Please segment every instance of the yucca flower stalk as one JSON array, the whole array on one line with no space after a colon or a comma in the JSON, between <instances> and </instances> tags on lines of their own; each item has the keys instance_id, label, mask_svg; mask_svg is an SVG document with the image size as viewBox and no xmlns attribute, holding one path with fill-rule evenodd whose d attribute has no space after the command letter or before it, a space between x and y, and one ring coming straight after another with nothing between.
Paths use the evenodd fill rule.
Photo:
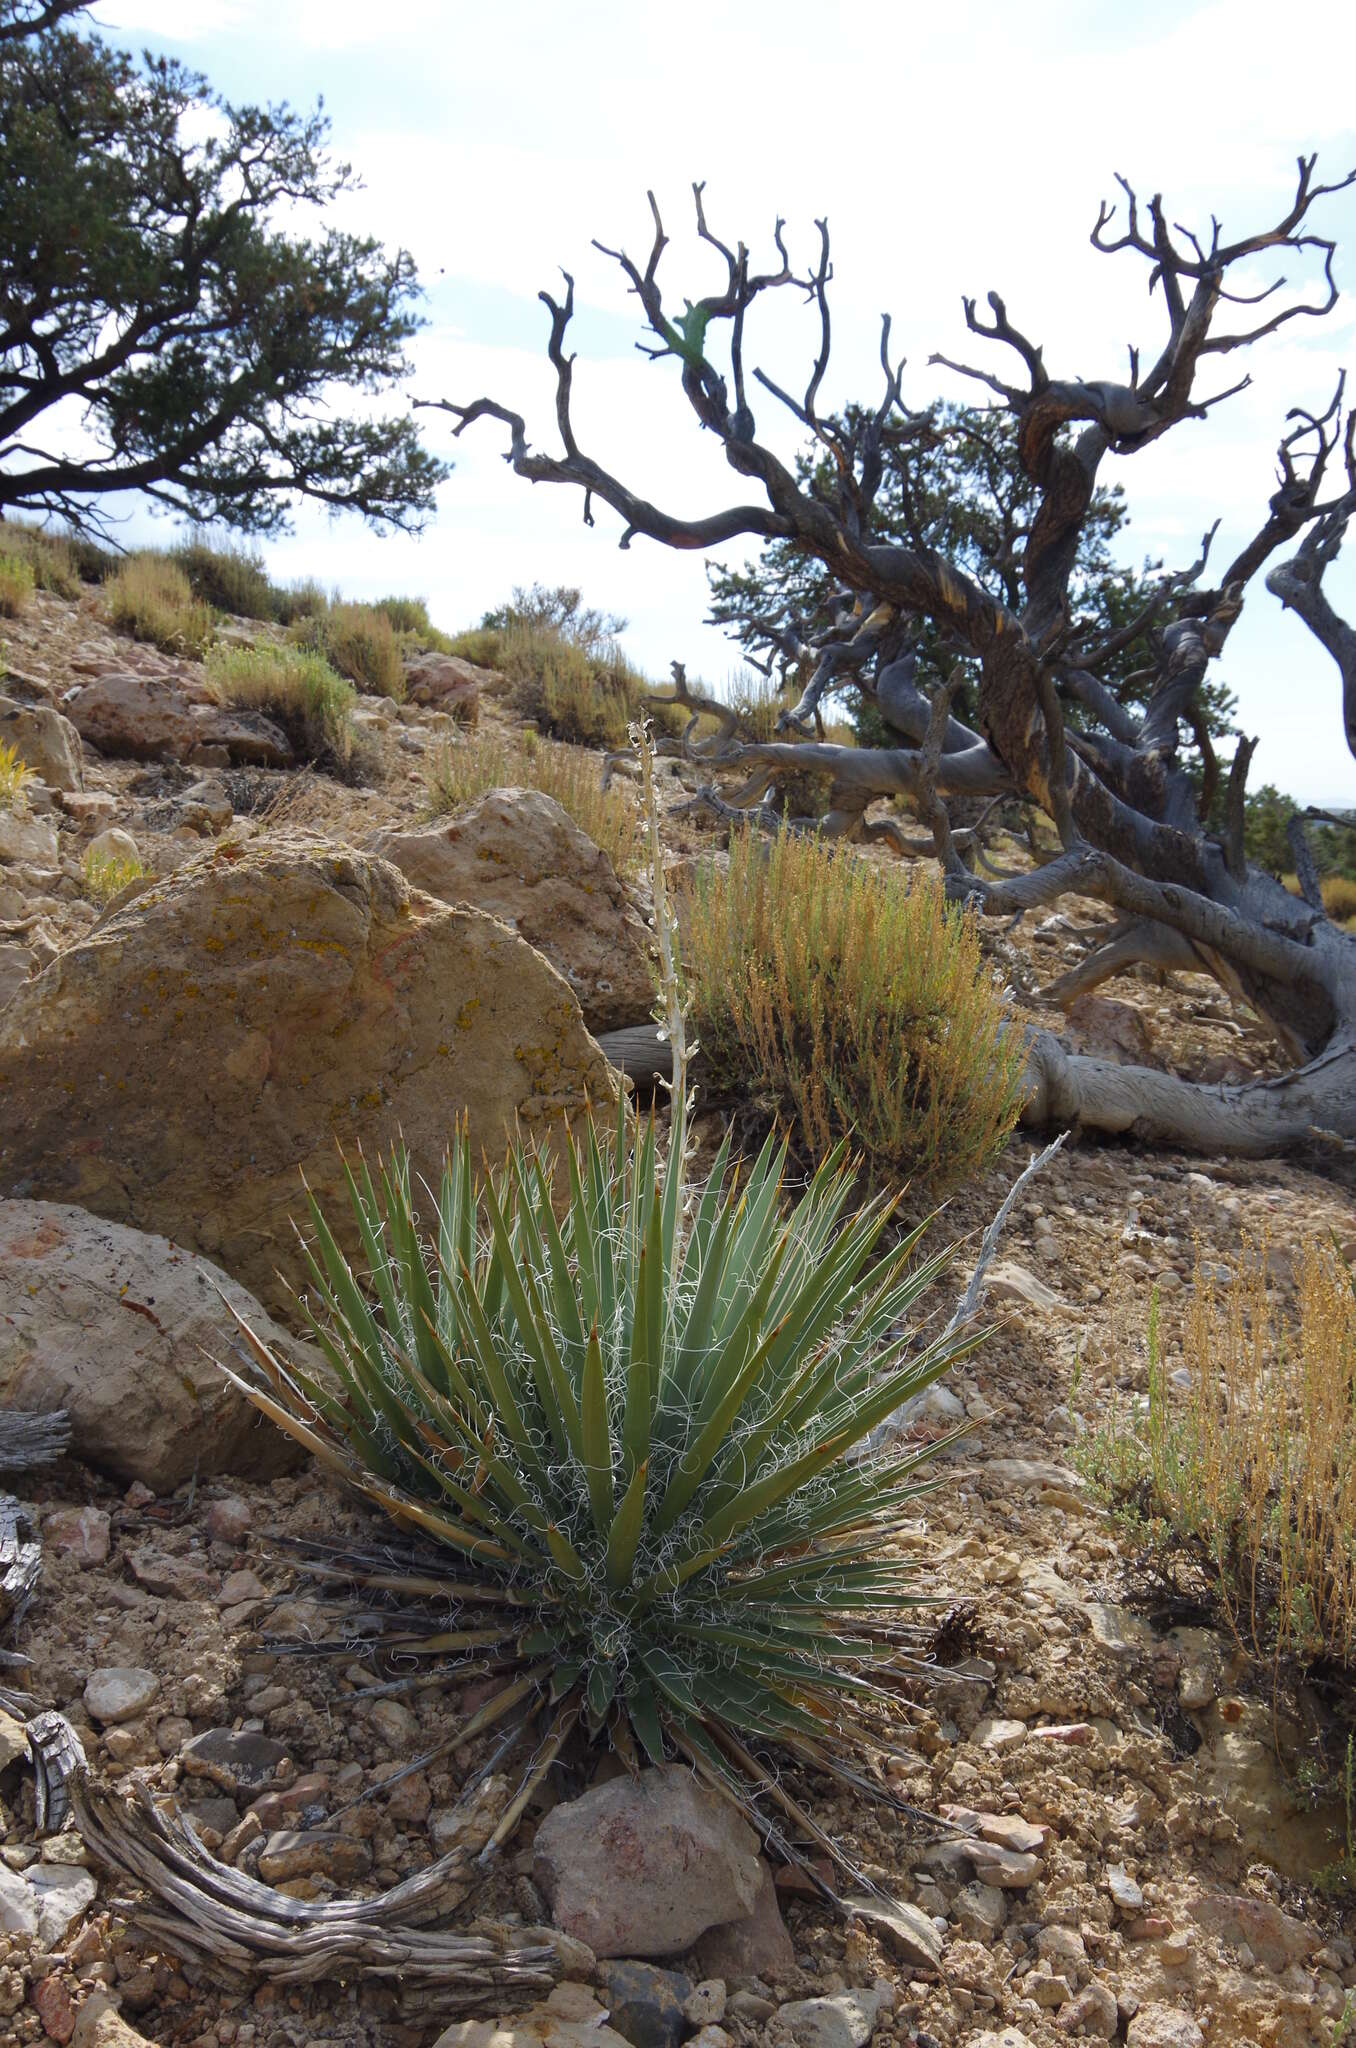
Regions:
<instances>
[{"instance_id":1,"label":"yucca flower stalk","mask_svg":"<svg viewBox=\"0 0 1356 2048\"><path fill-rule=\"evenodd\" d=\"M662 987L657 1019L675 1045L675 1093L667 1154L661 1158L653 1119L638 1130L623 1097L610 1132L589 1121L552 1156L517 1139L498 1171L478 1175L465 1129L455 1137L437 1190L415 1188L404 1152L348 1175L357 1268L309 1191L308 1293L300 1309L331 1370L328 1382L286 1365L242 1324L258 1374L244 1389L263 1412L424 1544L417 1570L349 1556L321 1568L366 1588L378 1648L504 1679L493 1698L446 1737L447 1749L497 1724L541 1738L490 1846L506 1838L538 1783L571 1736L611 1741L629 1769L682 1756L735 1799L788 1856L808 1837L839 1853L787 1789L786 1763L890 1796L872 1761L890 1747L889 1686L919 1667L910 1614L922 1595L891 1546L921 1489L925 1448L884 1462L869 1451L871 1434L978 1340L969 1328L920 1345L911 1315L948 1255L914 1262L920 1229L885 1249L896 1203L882 1196L850 1211L856 1175L840 1147L796 1194L786 1184L787 1148L770 1139L742 1177L727 1136L701 1188L688 1190L685 1023L663 878L647 734L637 734L652 845Z\"/></svg>"}]
</instances>

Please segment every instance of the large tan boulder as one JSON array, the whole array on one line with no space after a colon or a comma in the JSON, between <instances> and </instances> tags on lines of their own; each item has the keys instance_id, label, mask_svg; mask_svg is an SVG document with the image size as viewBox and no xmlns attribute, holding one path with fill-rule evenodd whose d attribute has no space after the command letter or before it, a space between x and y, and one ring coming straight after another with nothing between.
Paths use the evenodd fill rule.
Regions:
<instances>
[{"instance_id":1,"label":"large tan boulder","mask_svg":"<svg viewBox=\"0 0 1356 2048\"><path fill-rule=\"evenodd\" d=\"M197 1470L202 1477L224 1472L269 1478L297 1461L295 1446L235 1391L214 1360L240 1367L247 1356L224 1299L269 1342L292 1349L254 1297L219 1270L167 1239L94 1217L79 1207L37 1201L0 1199L0 1407L33 1412L68 1411L74 1455L124 1481L138 1480L167 1492Z\"/></svg>"},{"instance_id":2,"label":"large tan boulder","mask_svg":"<svg viewBox=\"0 0 1356 2048\"><path fill-rule=\"evenodd\" d=\"M75 793L83 788L83 768L80 736L72 722L47 704L17 702L7 696L0 696L0 744L11 745L25 764L51 789Z\"/></svg>"},{"instance_id":3,"label":"large tan boulder","mask_svg":"<svg viewBox=\"0 0 1356 2048\"><path fill-rule=\"evenodd\" d=\"M287 1298L274 1273L301 1274L290 1217L302 1214L301 1172L339 1223L347 1213L338 1148L375 1154L403 1135L417 1172L434 1179L456 1120L466 1113L473 1143L497 1157L514 1122L548 1136L568 1116L615 1104L617 1078L586 1031L573 994L538 952L494 919L414 893L396 868L372 855L297 841L260 852L227 842L141 893L20 989L0 1014L0 1192L68 1202L194 1246L271 1304Z\"/></svg>"},{"instance_id":4,"label":"large tan boulder","mask_svg":"<svg viewBox=\"0 0 1356 2048\"><path fill-rule=\"evenodd\" d=\"M61 707L82 738L106 756L151 761L188 759L199 747L224 747L237 765L284 768L293 764L293 752L284 732L260 713L219 706L202 686L175 679L130 671L106 673L67 692Z\"/></svg>"},{"instance_id":5,"label":"large tan boulder","mask_svg":"<svg viewBox=\"0 0 1356 2048\"><path fill-rule=\"evenodd\" d=\"M575 990L590 1031L606 1032L645 1020L654 1008L655 992L647 962L647 931L608 859L551 797L532 789L508 788L489 792L461 816L419 830L386 832L376 841L376 850L395 864L413 885L444 901L468 903L510 924L554 965Z\"/></svg>"}]
</instances>

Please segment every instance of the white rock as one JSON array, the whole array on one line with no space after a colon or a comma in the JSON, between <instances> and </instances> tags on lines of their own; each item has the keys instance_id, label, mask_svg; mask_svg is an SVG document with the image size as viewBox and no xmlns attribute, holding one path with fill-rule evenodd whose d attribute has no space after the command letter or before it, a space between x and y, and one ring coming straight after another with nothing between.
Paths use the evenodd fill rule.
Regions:
<instances>
[{"instance_id":1,"label":"white rock","mask_svg":"<svg viewBox=\"0 0 1356 2048\"><path fill-rule=\"evenodd\" d=\"M120 827L112 826L101 831L91 840L87 849L87 858L120 862L139 862L141 856L137 843L132 834Z\"/></svg>"},{"instance_id":2,"label":"white rock","mask_svg":"<svg viewBox=\"0 0 1356 2048\"><path fill-rule=\"evenodd\" d=\"M0 1863L0 1932L32 1937L37 1935L39 1924L39 1906L36 1894L23 1875Z\"/></svg>"},{"instance_id":3,"label":"white rock","mask_svg":"<svg viewBox=\"0 0 1356 2048\"><path fill-rule=\"evenodd\" d=\"M790 2033L798 2048L865 2048L873 2033L880 2002L875 1990L857 1990L786 2004L779 2009L776 2024Z\"/></svg>"},{"instance_id":4,"label":"white rock","mask_svg":"<svg viewBox=\"0 0 1356 2048\"><path fill-rule=\"evenodd\" d=\"M56 1947L69 1927L92 1905L97 1893L96 1879L87 1871L76 1867L40 1864L30 1870L28 1880L38 1900L38 1937L47 1948Z\"/></svg>"},{"instance_id":5,"label":"white rock","mask_svg":"<svg viewBox=\"0 0 1356 2048\"><path fill-rule=\"evenodd\" d=\"M58 834L55 825L33 815L11 810L0 810L0 863L28 863L43 869L55 868L58 860Z\"/></svg>"},{"instance_id":6,"label":"white rock","mask_svg":"<svg viewBox=\"0 0 1356 2048\"><path fill-rule=\"evenodd\" d=\"M137 1667L102 1667L91 1673L84 1690L84 1704L92 1717L106 1726L133 1719L147 1708L159 1693L159 1679L153 1671Z\"/></svg>"}]
</instances>

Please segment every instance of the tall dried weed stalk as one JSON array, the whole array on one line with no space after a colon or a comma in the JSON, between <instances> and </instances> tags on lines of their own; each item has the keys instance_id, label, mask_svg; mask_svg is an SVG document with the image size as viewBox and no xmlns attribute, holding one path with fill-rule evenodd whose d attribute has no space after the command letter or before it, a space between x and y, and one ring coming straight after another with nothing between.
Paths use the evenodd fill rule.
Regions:
<instances>
[{"instance_id":1,"label":"tall dried weed stalk","mask_svg":"<svg viewBox=\"0 0 1356 2048\"><path fill-rule=\"evenodd\" d=\"M1356 1296L1350 1271L1333 1246L1310 1242L1298 1255L1295 1308L1283 1313L1268 1286L1265 1246L1249 1246L1229 1281L1218 1284L1198 1261L1183 1331L1183 1367L1175 1389L1159 1346L1156 1314L1150 1323L1148 1404L1127 1424L1115 1423L1090 1437L1084 1463L1112 1497L1133 1503L1166 1547L1183 1546L1208 1566L1224 1613L1240 1639L1258 1654L1351 1660L1356 1656Z\"/></svg>"},{"instance_id":2,"label":"tall dried weed stalk","mask_svg":"<svg viewBox=\"0 0 1356 2048\"><path fill-rule=\"evenodd\" d=\"M1016 1123L1025 1055L1018 1034L1005 1030L1004 997L982 957L975 923L947 905L935 880L882 871L845 848L787 832L771 842L747 834L733 839L727 867L712 863L700 872L684 907L685 950L698 1037L719 1075L766 1097L779 1118L794 1128L804 1156L819 1159L843 1139L864 1156L873 1174L938 1192L971 1176L995 1151Z\"/></svg>"}]
</instances>

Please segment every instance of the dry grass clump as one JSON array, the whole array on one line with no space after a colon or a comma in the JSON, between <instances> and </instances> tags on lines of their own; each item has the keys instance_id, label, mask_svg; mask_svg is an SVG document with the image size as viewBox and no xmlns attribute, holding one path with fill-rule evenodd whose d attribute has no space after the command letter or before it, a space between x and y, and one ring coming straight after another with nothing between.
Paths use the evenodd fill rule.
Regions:
<instances>
[{"instance_id":1,"label":"dry grass clump","mask_svg":"<svg viewBox=\"0 0 1356 2048\"><path fill-rule=\"evenodd\" d=\"M1321 880L1320 889L1325 909L1330 917L1336 922L1345 923L1356 917L1356 881L1340 875L1330 875Z\"/></svg>"},{"instance_id":2,"label":"dry grass clump","mask_svg":"<svg viewBox=\"0 0 1356 2048\"><path fill-rule=\"evenodd\" d=\"M77 599L81 593L81 575L72 541L66 534L18 522L6 521L2 533L3 552L0 556L0 573L6 562L16 559L29 567L35 589L46 591L68 600Z\"/></svg>"},{"instance_id":3,"label":"dry grass clump","mask_svg":"<svg viewBox=\"0 0 1356 2048\"><path fill-rule=\"evenodd\" d=\"M87 850L82 863L82 873L85 892L91 900L105 906L130 883L145 876L146 870L140 857L99 852L93 846Z\"/></svg>"},{"instance_id":4,"label":"dry grass clump","mask_svg":"<svg viewBox=\"0 0 1356 2048\"><path fill-rule=\"evenodd\" d=\"M212 546L202 533L196 533L174 550L171 559L182 569L196 598L221 612L254 620L271 621L277 619L280 594L270 580L261 556L237 545Z\"/></svg>"},{"instance_id":5,"label":"dry grass clump","mask_svg":"<svg viewBox=\"0 0 1356 2048\"><path fill-rule=\"evenodd\" d=\"M314 650L286 647L215 647L206 663L207 680L221 703L261 712L281 726L296 754L345 780L352 779L359 769L352 715L358 693Z\"/></svg>"},{"instance_id":6,"label":"dry grass clump","mask_svg":"<svg viewBox=\"0 0 1356 2048\"><path fill-rule=\"evenodd\" d=\"M1082 1457L1089 1474L1112 1499L1135 1510L1165 1549L1183 1549L1209 1569L1223 1610L1238 1636L1260 1654L1352 1662L1356 1655L1356 1290L1350 1270L1333 1246L1312 1241L1300 1250L1295 1311L1283 1315L1267 1289L1265 1245L1248 1245L1230 1279L1220 1286L1198 1260L1182 1337L1186 1385L1175 1388L1159 1345L1156 1311L1148 1329L1148 1397L1142 1411L1090 1434Z\"/></svg>"},{"instance_id":7,"label":"dry grass clump","mask_svg":"<svg viewBox=\"0 0 1356 2048\"><path fill-rule=\"evenodd\" d=\"M1001 1144L1017 1120L1024 1056L1018 1033L1006 1032L1003 996L982 958L974 922L946 903L939 884L918 874L905 880L820 839L786 832L770 842L748 834L732 839L728 865L703 868L685 904L685 952L700 1043L720 1073L767 1100L777 1117L793 1127L804 1156L819 1159L842 1139L862 1154L874 1174L938 1192L971 1176Z\"/></svg>"},{"instance_id":8,"label":"dry grass clump","mask_svg":"<svg viewBox=\"0 0 1356 2048\"><path fill-rule=\"evenodd\" d=\"M443 815L465 809L492 788L531 787L552 797L583 832L607 854L618 874L636 868L644 853L644 838L634 800L629 792L615 785L604 791L598 764L565 747L543 741L529 733L516 738L485 731L440 748L433 756L427 780L427 808L430 815Z\"/></svg>"},{"instance_id":9,"label":"dry grass clump","mask_svg":"<svg viewBox=\"0 0 1356 2048\"><path fill-rule=\"evenodd\" d=\"M187 575L177 563L162 555L148 553L133 556L103 585L110 623L136 640L150 643L168 652L200 659L213 638L215 622L211 606L194 597Z\"/></svg>"},{"instance_id":10,"label":"dry grass clump","mask_svg":"<svg viewBox=\"0 0 1356 2048\"><path fill-rule=\"evenodd\" d=\"M32 598L36 580L31 562L20 553L0 553L0 617L17 618L27 610Z\"/></svg>"},{"instance_id":11,"label":"dry grass clump","mask_svg":"<svg viewBox=\"0 0 1356 2048\"><path fill-rule=\"evenodd\" d=\"M337 604L302 619L289 630L297 646L321 655L334 670L351 681L360 690L399 702L404 700L405 687L400 638L383 610L364 604Z\"/></svg>"},{"instance_id":12,"label":"dry grass clump","mask_svg":"<svg viewBox=\"0 0 1356 2048\"><path fill-rule=\"evenodd\" d=\"M27 809L26 793L29 784L37 779L35 773L22 758L14 746L0 740L0 811L19 813Z\"/></svg>"}]
</instances>

